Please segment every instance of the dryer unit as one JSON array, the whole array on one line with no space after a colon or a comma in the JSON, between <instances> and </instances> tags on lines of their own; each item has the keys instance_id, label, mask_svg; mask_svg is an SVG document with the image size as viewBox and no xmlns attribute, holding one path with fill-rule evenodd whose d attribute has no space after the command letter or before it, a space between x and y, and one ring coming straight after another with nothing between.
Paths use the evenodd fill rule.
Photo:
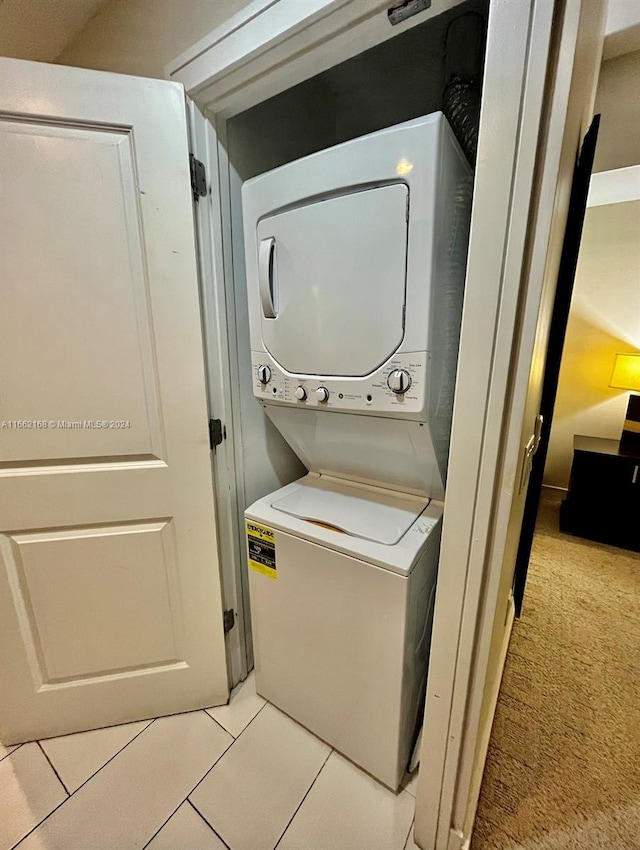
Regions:
<instances>
[{"instance_id":1,"label":"dryer unit","mask_svg":"<svg viewBox=\"0 0 640 850\"><path fill-rule=\"evenodd\" d=\"M442 113L436 113L330 148L247 181L242 191L254 391L285 438L310 470L442 499L445 480L467 250L472 180L468 165Z\"/></svg>"}]
</instances>

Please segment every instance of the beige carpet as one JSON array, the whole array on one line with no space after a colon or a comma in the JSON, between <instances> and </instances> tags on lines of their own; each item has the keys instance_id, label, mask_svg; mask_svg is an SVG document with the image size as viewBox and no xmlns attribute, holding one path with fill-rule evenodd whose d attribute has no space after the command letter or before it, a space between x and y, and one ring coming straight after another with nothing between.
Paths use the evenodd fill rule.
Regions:
<instances>
[{"instance_id":1,"label":"beige carpet","mask_svg":"<svg viewBox=\"0 0 640 850\"><path fill-rule=\"evenodd\" d=\"M495 718L471 850L588 850L640 848L640 555L561 534L558 530L558 503L546 502L541 508L531 561L523 617L514 627Z\"/></svg>"}]
</instances>

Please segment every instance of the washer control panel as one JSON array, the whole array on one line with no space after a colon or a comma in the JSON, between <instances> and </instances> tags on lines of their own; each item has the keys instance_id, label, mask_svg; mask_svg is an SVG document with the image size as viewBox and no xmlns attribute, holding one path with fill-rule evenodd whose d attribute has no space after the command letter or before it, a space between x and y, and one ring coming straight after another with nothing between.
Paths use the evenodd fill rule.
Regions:
<instances>
[{"instance_id":1,"label":"washer control panel","mask_svg":"<svg viewBox=\"0 0 640 850\"><path fill-rule=\"evenodd\" d=\"M267 352L252 352L254 395L264 402L349 412L411 414L419 418L426 408L427 372L429 357L428 352L398 354L373 373L365 377L344 377L296 375L284 371Z\"/></svg>"}]
</instances>

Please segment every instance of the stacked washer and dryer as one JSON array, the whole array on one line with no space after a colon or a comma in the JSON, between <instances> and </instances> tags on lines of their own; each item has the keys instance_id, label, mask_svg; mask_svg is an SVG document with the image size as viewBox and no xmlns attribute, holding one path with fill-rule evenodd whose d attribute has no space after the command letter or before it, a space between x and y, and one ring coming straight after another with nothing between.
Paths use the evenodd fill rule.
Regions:
<instances>
[{"instance_id":1,"label":"stacked washer and dryer","mask_svg":"<svg viewBox=\"0 0 640 850\"><path fill-rule=\"evenodd\" d=\"M435 113L332 147L247 181L242 191L254 391L267 414L308 469L308 475L257 501L246 512L257 692L392 789L403 780L421 719L428 665L470 216L472 172L443 114Z\"/></svg>"}]
</instances>

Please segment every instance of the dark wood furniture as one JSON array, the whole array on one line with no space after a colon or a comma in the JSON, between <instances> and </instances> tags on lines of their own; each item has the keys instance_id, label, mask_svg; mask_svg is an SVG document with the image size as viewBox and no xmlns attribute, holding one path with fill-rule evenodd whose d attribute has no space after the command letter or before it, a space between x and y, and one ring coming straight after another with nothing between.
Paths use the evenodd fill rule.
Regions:
<instances>
[{"instance_id":1,"label":"dark wood furniture","mask_svg":"<svg viewBox=\"0 0 640 850\"><path fill-rule=\"evenodd\" d=\"M560 508L560 530L574 535L640 552L640 450L621 450L619 441L593 437L575 436L573 461L568 493Z\"/></svg>"}]
</instances>

